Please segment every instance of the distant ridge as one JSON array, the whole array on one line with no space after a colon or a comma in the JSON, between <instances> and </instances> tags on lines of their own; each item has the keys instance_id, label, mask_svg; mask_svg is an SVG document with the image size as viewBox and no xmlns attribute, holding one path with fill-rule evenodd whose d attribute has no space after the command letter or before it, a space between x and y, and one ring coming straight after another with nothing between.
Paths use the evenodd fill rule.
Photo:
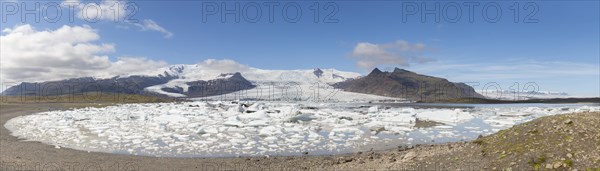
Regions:
<instances>
[{"instance_id":1,"label":"distant ridge","mask_svg":"<svg viewBox=\"0 0 600 171\"><path fill-rule=\"evenodd\" d=\"M75 78L56 81L51 81L36 83L23 82L17 85L11 87L2 92L2 95L7 96L44 96L67 95L77 95L88 92L120 93L129 94L139 94L143 93L145 87L148 87L154 85L167 83L168 81L178 78L167 73L156 76L140 76L116 77L105 79L98 79L90 77Z\"/></svg>"}]
</instances>

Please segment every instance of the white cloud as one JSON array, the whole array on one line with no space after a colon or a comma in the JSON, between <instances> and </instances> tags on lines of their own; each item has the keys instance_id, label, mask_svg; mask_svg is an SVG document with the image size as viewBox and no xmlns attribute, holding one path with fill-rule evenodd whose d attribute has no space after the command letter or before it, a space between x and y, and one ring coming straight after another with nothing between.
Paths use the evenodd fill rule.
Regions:
<instances>
[{"instance_id":1,"label":"white cloud","mask_svg":"<svg viewBox=\"0 0 600 171\"><path fill-rule=\"evenodd\" d=\"M123 23L127 25L134 25L138 27L143 31L155 31L163 34L165 38L171 38L173 35L173 33L164 28L154 21L150 19L145 19L138 23L137 21L129 20L128 15L135 14L131 12L138 12L136 11L132 11L136 5L135 3L130 3L124 0L104 0L99 3L93 2L83 3L78 0L65 0L62 5L66 7L74 6L77 12L76 17L83 20L87 22L91 22L106 21L118 23ZM122 28L129 28L126 26L116 26ZM128 7L130 10L128 11Z\"/></svg>"},{"instance_id":2,"label":"white cloud","mask_svg":"<svg viewBox=\"0 0 600 171\"><path fill-rule=\"evenodd\" d=\"M116 61L112 62L111 67L107 68L104 77L111 77L117 75L147 75L150 73L156 73L157 70L168 65L165 61L158 61L152 60L142 57L121 57ZM158 73L161 74L163 73Z\"/></svg>"},{"instance_id":3,"label":"white cloud","mask_svg":"<svg viewBox=\"0 0 600 171\"><path fill-rule=\"evenodd\" d=\"M146 31L146 30L155 31L162 33L163 33L165 38L171 38L173 35L174 34L159 25L154 21L149 19L146 19L141 22L143 23L132 23L137 26L143 30Z\"/></svg>"},{"instance_id":4,"label":"white cloud","mask_svg":"<svg viewBox=\"0 0 600 171\"><path fill-rule=\"evenodd\" d=\"M227 59L220 59L222 60L214 59L207 59L197 64L198 66L204 70L217 72L224 73L243 72L248 70L252 68L246 65L242 64L241 64L233 60Z\"/></svg>"},{"instance_id":5,"label":"white cloud","mask_svg":"<svg viewBox=\"0 0 600 171\"><path fill-rule=\"evenodd\" d=\"M152 71L167 64L162 61L156 61L147 59L140 57L122 57L115 61L111 61L107 54L115 52L115 48L113 44L100 43L96 41L101 39L96 30L88 26L63 26L55 30L37 30L28 24L17 26L4 30L0 40L2 44L0 54L2 56L0 66L2 70L1 74L2 82L36 82L89 76L96 77L108 77L118 75L134 73L140 73Z\"/></svg>"},{"instance_id":6,"label":"white cloud","mask_svg":"<svg viewBox=\"0 0 600 171\"><path fill-rule=\"evenodd\" d=\"M381 44L375 44L367 42L362 42L357 44L354 48L352 53L352 57L356 60L357 67L368 70L381 65L393 65L408 66L409 64L414 62L419 63L424 63L434 61L432 58L424 57L422 53L429 49L423 44L418 43L416 44L411 44L406 41L400 40L391 43Z\"/></svg>"}]
</instances>

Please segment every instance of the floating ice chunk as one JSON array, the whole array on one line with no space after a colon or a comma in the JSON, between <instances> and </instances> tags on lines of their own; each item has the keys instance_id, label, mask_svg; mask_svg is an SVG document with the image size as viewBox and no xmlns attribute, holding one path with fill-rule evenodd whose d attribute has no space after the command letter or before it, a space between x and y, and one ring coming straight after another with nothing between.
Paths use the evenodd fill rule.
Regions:
<instances>
[{"instance_id":1,"label":"floating ice chunk","mask_svg":"<svg viewBox=\"0 0 600 171\"><path fill-rule=\"evenodd\" d=\"M257 127L263 126L267 126L269 125L269 121L265 120L254 120L249 122L244 126Z\"/></svg>"},{"instance_id":2,"label":"floating ice chunk","mask_svg":"<svg viewBox=\"0 0 600 171\"><path fill-rule=\"evenodd\" d=\"M369 113L374 113L379 112L379 110L378 106L371 106L373 107L369 107L368 110Z\"/></svg>"},{"instance_id":3,"label":"floating ice chunk","mask_svg":"<svg viewBox=\"0 0 600 171\"><path fill-rule=\"evenodd\" d=\"M233 106L229 108L228 107L228 112L237 113L245 112L244 111L244 107L243 109L242 105L236 105L234 106Z\"/></svg>"},{"instance_id":4,"label":"floating ice chunk","mask_svg":"<svg viewBox=\"0 0 600 171\"><path fill-rule=\"evenodd\" d=\"M233 126L240 127L244 125L245 124L241 122L237 116L233 116L228 118L227 118L225 122L222 124L225 126Z\"/></svg>"},{"instance_id":5,"label":"floating ice chunk","mask_svg":"<svg viewBox=\"0 0 600 171\"><path fill-rule=\"evenodd\" d=\"M312 131L309 131L308 138L310 140L315 140L319 138L320 138L322 137L318 134Z\"/></svg>"},{"instance_id":6,"label":"floating ice chunk","mask_svg":"<svg viewBox=\"0 0 600 171\"><path fill-rule=\"evenodd\" d=\"M431 110L419 111L416 115L416 117L422 120L433 121L442 123L450 125L456 125L456 124L470 120L474 118L470 113L466 112L464 112L460 109L451 110L449 109L440 109L438 110Z\"/></svg>"},{"instance_id":7,"label":"floating ice chunk","mask_svg":"<svg viewBox=\"0 0 600 171\"><path fill-rule=\"evenodd\" d=\"M197 122L195 123L191 123L186 126L188 128L192 129L197 127L201 125L202 124Z\"/></svg>"},{"instance_id":8,"label":"floating ice chunk","mask_svg":"<svg viewBox=\"0 0 600 171\"><path fill-rule=\"evenodd\" d=\"M177 115L160 115L162 116L155 117L154 120L160 123L179 123L188 122L189 120L190 119Z\"/></svg>"},{"instance_id":9,"label":"floating ice chunk","mask_svg":"<svg viewBox=\"0 0 600 171\"><path fill-rule=\"evenodd\" d=\"M344 136L349 135L360 135L364 133L365 132L357 128L348 127L344 128L336 128L332 129L330 134L330 136L332 132L334 136L335 135L340 135Z\"/></svg>"},{"instance_id":10,"label":"floating ice chunk","mask_svg":"<svg viewBox=\"0 0 600 171\"><path fill-rule=\"evenodd\" d=\"M239 138L235 138L231 139L228 141L234 144L244 144L248 142L248 141L247 139Z\"/></svg>"},{"instance_id":11,"label":"floating ice chunk","mask_svg":"<svg viewBox=\"0 0 600 171\"><path fill-rule=\"evenodd\" d=\"M270 136L263 139L266 141L269 142L274 142L278 140L277 138L273 136Z\"/></svg>"},{"instance_id":12,"label":"floating ice chunk","mask_svg":"<svg viewBox=\"0 0 600 171\"><path fill-rule=\"evenodd\" d=\"M257 111L252 113L248 113L239 115L239 119L246 120L255 120L268 119L268 116L265 111L261 110L262 111Z\"/></svg>"},{"instance_id":13,"label":"floating ice chunk","mask_svg":"<svg viewBox=\"0 0 600 171\"><path fill-rule=\"evenodd\" d=\"M278 128L274 126L265 126L267 127L263 127L259 132L259 135L264 135L268 136L273 135L282 134L282 132L281 128Z\"/></svg>"},{"instance_id":14,"label":"floating ice chunk","mask_svg":"<svg viewBox=\"0 0 600 171\"><path fill-rule=\"evenodd\" d=\"M258 111L264 109L264 104L262 103L255 103L253 104L247 108L246 108L245 112L248 113L250 113Z\"/></svg>"},{"instance_id":15,"label":"floating ice chunk","mask_svg":"<svg viewBox=\"0 0 600 171\"><path fill-rule=\"evenodd\" d=\"M392 116L388 117L385 117L383 120L387 122L392 123L395 125L412 126L413 126L416 121L416 118L411 115L404 114L401 114Z\"/></svg>"},{"instance_id":16,"label":"floating ice chunk","mask_svg":"<svg viewBox=\"0 0 600 171\"><path fill-rule=\"evenodd\" d=\"M439 126L435 126L432 128L439 129L448 130L453 128L453 126L443 125L437 125Z\"/></svg>"},{"instance_id":17,"label":"floating ice chunk","mask_svg":"<svg viewBox=\"0 0 600 171\"><path fill-rule=\"evenodd\" d=\"M178 138L176 139L184 140L189 138L189 135L175 134L173 134L173 137Z\"/></svg>"},{"instance_id":18,"label":"floating ice chunk","mask_svg":"<svg viewBox=\"0 0 600 171\"><path fill-rule=\"evenodd\" d=\"M289 121L292 122L300 122L298 121L306 122L316 119L317 119L313 114L309 114L305 113L303 114L297 115L290 118Z\"/></svg>"},{"instance_id":19,"label":"floating ice chunk","mask_svg":"<svg viewBox=\"0 0 600 171\"><path fill-rule=\"evenodd\" d=\"M207 127L209 128L205 127L201 127L200 130L199 128L197 133L200 134L216 134L220 132L215 128Z\"/></svg>"}]
</instances>

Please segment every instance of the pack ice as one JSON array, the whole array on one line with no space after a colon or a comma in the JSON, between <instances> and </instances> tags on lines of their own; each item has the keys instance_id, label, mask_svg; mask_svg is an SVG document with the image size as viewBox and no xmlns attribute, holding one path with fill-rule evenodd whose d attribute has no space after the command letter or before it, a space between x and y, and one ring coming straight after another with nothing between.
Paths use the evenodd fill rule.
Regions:
<instances>
[{"instance_id":1,"label":"pack ice","mask_svg":"<svg viewBox=\"0 0 600 171\"><path fill-rule=\"evenodd\" d=\"M392 148L398 145L447 142L471 140L480 135L486 135L542 116L587 111L600 111L600 107L596 105L577 105L523 106L485 106L470 108L418 108L406 106L395 107L382 104L324 103L308 103L260 102L246 103L213 101L215 102L192 102L137 104L125 104L100 108L88 108L43 112L14 118L6 122L5 127L12 131L12 135L31 141L37 141L57 146L89 151L155 156L182 157L223 157L273 155L302 155L305 151L312 155L349 153L363 150Z\"/></svg>"}]
</instances>

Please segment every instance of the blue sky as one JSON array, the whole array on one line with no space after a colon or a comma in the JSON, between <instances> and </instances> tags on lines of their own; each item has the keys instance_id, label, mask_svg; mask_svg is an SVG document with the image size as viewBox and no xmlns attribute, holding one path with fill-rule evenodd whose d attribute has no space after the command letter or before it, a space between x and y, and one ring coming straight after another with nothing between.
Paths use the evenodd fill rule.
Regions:
<instances>
[{"instance_id":1,"label":"blue sky","mask_svg":"<svg viewBox=\"0 0 600 171\"><path fill-rule=\"evenodd\" d=\"M106 54L110 60L115 61L124 56L142 57L151 60L163 61L169 64L193 64L210 58L219 59L231 59L250 66L265 69L290 69L329 68L366 74L373 65L388 71L395 66L420 73L448 78L452 81L489 83L498 82L505 91L516 82L521 85L532 81L539 85L539 90L560 91L576 95L600 96L600 37L599 33L600 5L598 1L560 1L527 3L519 2L519 22L514 23L514 2L493 1L477 2L474 13L474 22L469 21L467 8L462 1L422 2L356 1L339 1L330 3L319 1L281 1L275 9L274 22L269 22L267 7L263 5L264 1L236 1L216 2L217 6L233 7L237 2L242 7L251 3L259 3L263 14L258 22L249 22L242 19L235 23L233 15L226 15L226 21L222 23L220 14L206 16L208 21L203 22L203 5L214 5L212 1L197 2L193 1L132 1L139 9L133 18L139 20L141 25L124 22L114 22L104 18L94 24L77 17L72 23L65 15L58 22L52 23L42 20L36 23L31 16L22 24L20 15L1 15L8 20L1 23L1 30L14 28L19 25L28 24L38 30L55 30L64 26L88 26L96 31L99 38L91 41L96 44L109 43L114 45L114 50ZM439 13L454 16L452 5L459 4L463 13L457 22L444 20L443 14L437 23L432 15L426 15L426 22L421 22L421 13L406 16L407 21L403 22L404 9L415 5L420 8L434 8L436 3L440 3L440 9L448 5L448 11ZM295 23L288 22L281 14L283 6L289 3L299 3L303 16ZM499 22L486 21L481 8L496 2L502 10ZM335 23L324 23L323 19L334 7L338 9L333 18L339 21ZM314 13L311 7L315 2L320 6L318 23L313 21ZM531 18L538 22L524 24L523 20L533 11L536 6L537 10ZM19 1L3 1L2 10L6 13L6 3L24 5ZM488 8L487 14L490 19L495 15L494 8ZM143 23L150 20L163 30ZM360 51L359 45L368 45L366 51ZM41 1L42 6L54 1ZM288 11L291 16L296 12L292 9ZM28 1L26 6L35 3ZM367 64L358 65L361 61Z\"/></svg>"}]
</instances>

